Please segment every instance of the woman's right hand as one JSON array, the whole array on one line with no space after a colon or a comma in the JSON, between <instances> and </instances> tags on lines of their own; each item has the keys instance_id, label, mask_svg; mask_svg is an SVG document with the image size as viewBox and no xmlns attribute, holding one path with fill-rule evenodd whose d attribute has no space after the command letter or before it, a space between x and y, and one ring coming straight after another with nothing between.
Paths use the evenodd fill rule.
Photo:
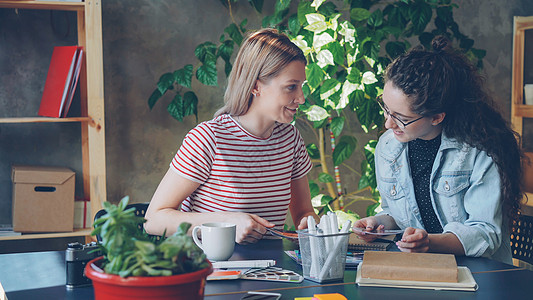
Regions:
<instances>
[{"instance_id":1,"label":"woman's right hand","mask_svg":"<svg viewBox=\"0 0 533 300\"><path fill-rule=\"evenodd\" d=\"M370 235L365 233L365 231L375 231L384 230L385 226L379 223L378 219L374 216L363 218L354 223L353 227L356 228L362 229L363 231L354 230L354 232L358 237L362 239L366 242L371 242L375 240L378 236L376 235Z\"/></svg>"},{"instance_id":2,"label":"woman's right hand","mask_svg":"<svg viewBox=\"0 0 533 300\"><path fill-rule=\"evenodd\" d=\"M266 227L271 228L276 225L254 214L242 213L227 213L229 222L236 224L236 234L235 241L240 244L250 244L255 243L261 239L266 232Z\"/></svg>"}]
</instances>

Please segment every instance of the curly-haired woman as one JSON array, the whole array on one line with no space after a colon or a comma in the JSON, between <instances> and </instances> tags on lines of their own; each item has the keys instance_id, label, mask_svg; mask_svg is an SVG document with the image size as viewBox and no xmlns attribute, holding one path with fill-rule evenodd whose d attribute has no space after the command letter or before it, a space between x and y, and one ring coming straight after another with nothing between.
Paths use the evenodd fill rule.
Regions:
<instances>
[{"instance_id":1,"label":"curly-haired woman","mask_svg":"<svg viewBox=\"0 0 533 300\"><path fill-rule=\"evenodd\" d=\"M436 252L460 255L489 257L507 263L513 263L509 239L511 223L517 216L523 194L521 190L521 159L523 155L519 147L517 136L508 123L495 108L491 99L483 88L482 79L478 72L465 56L454 50L446 38L437 36L432 43L433 51L416 48L394 60L386 69L384 92L377 100L382 107L386 118L385 126L388 130L380 137L375 153L376 173L383 211L375 216L361 219L353 225L366 230L403 229L404 233L397 245L400 250L407 252ZM372 240L372 236L364 233L358 234L367 241Z\"/></svg>"}]
</instances>

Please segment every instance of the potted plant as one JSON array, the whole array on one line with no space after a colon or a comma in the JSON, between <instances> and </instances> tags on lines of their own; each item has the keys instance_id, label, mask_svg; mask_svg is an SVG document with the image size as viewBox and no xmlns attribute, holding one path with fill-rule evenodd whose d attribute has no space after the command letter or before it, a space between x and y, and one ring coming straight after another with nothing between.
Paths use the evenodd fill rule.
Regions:
<instances>
[{"instance_id":1,"label":"potted plant","mask_svg":"<svg viewBox=\"0 0 533 300\"><path fill-rule=\"evenodd\" d=\"M212 266L201 249L194 242L187 232L192 224L186 223L181 223L176 233L166 238L159 239L146 233L142 228L145 218L135 215L134 208L127 209L129 198L125 196L117 206L107 202L103 203L106 214L95 221L92 235L99 235L102 240L100 246L103 256L91 260L85 267L85 275L93 281L95 299L203 299L206 278L212 271Z\"/></svg>"}]
</instances>

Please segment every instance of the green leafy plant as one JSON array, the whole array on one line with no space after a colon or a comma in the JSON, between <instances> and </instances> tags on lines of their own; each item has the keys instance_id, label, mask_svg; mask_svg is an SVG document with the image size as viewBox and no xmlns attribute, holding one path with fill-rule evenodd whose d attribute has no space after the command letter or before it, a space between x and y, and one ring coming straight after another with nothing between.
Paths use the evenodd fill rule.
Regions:
<instances>
[{"instance_id":1,"label":"green leafy plant","mask_svg":"<svg viewBox=\"0 0 533 300\"><path fill-rule=\"evenodd\" d=\"M379 204L379 195L377 191L374 166L374 153L379 132L384 122L383 112L374 100L383 92L383 71L392 60L412 47L412 42L429 47L434 36L445 35L453 41L481 68L485 51L473 47L474 41L461 33L453 17L453 9L459 6L451 0L408 0L386 1L375 0L313 1L280 0L274 2L274 14L263 16L262 27L274 27L287 34L304 52L308 61L306 69L307 81L303 86L306 102L300 109L295 121L309 126L315 134L315 141L306 140L308 152L319 172L318 178L310 181L310 187L313 203L319 213L331 210L342 212L358 217L347 209L354 201L369 200L373 203L367 207L366 215L373 215ZM179 121L190 115L197 115L198 100L194 92L190 90L194 73L198 81L206 85L218 85L216 68L219 57L224 64L225 75L231 71L231 59L234 49L240 47L248 20L236 21L232 13L232 6L239 0L219 0L228 9L232 22L222 33L218 45L207 41L196 48L195 54L200 64L195 67L191 64L173 72L163 74L148 101L150 109L168 90L175 90L174 98L167 108L170 114ZM341 185L340 166L356 174L359 180L355 182L344 182L344 190ZM346 162L355 152L364 157L359 170L352 169ZM370 137L362 146L352 133L358 125ZM258 13L263 13L263 0L247 0Z\"/></svg>"},{"instance_id":2,"label":"green leafy plant","mask_svg":"<svg viewBox=\"0 0 533 300\"><path fill-rule=\"evenodd\" d=\"M99 235L102 239L100 247L104 257L103 268L105 273L118 275L122 277L135 276L167 276L192 272L208 267L208 263L203 252L186 233L192 224L185 223L180 224L175 234L166 238L159 240L140 229L145 221L144 217L136 216L133 208L126 209L129 199L126 195L117 206L108 202L102 203L107 213L95 221L92 235Z\"/></svg>"}]
</instances>

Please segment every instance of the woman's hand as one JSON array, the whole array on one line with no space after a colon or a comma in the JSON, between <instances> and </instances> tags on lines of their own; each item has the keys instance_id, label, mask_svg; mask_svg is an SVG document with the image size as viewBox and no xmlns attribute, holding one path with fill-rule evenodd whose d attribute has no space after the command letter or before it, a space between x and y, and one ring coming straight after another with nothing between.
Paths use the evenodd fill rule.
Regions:
<instances>
[{"instance_id":1,"label":"woman's hand","mask_svg":"<svg viewBox=\"0 0 533 300\"><path fill-rule=\"evenodd\" d=\"M429 248L429 237L427 232L423 229L416 229L412 227L408 227L404 232L401 240L396 243L399 249L403 252L428 252Z\"/></svg>"},{"instance_id":2,"label":"woman's hand","mask_svg":"<svg viewBox=\"0 0 533 300\"><path fill-rule=\"evenodd\" d=\"M271 223L265 219L253 214L243 213L227 213L230 214L227 221L236 224L236 234L235 241L240 244L248 244L255 243L261 239L266 232L266 227L271 228L275 226L275 224Z\"/></svg>"},{"instance_id":3,"label":"woman's hand","mask_svg":"<svg viewBox=\"0 0 533 300\"><path fill-rule=\"evenodd\" d=\"M354 223L353 228L359 228L363 230L362 232L360 231L354 231L355 234L366 242L371 242L375 240L378 236L376 235L371 235L365 234L365 232L364 231L377 231L384 230L385 226L384 225L379 223L379 221L376 217L372 216L370 217L362 218Z\"/></svg>"},{"instance_id":4,"label":"woman's hand","mask_svg":"<svg viewBox=\"0 0 533 300\"><path fill-rule=\"evenodd\" d=\"M297 227L298 230L303 230L308 228L308 219L309 218L305 217L301 219L299 225Z\"/></svg>"}]
</instances>

